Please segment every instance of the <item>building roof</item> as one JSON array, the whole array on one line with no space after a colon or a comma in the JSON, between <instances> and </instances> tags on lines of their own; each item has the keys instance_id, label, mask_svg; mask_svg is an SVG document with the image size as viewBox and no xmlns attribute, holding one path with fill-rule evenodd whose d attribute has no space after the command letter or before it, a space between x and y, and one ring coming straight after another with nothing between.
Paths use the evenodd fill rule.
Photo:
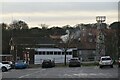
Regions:
<instances>
[{"instance_id":1,"label":"building roof","mask_svg":"<svg viewBox=\"0 0 120 80\"><path fill-rule=\"evenodd\" d=\"M50 38L46 37L14 37L13 40L15 44L20 45L20 44L23 45L21 44L28 45L33 45L31 44L35 45L34 44L40 45L44 44L42 45L48 44L52 44L50 45L56 44L53 42L55 41Z\"/></svg>"},{"instance_id":2,"label":"building roof","mask_svg":"<svg viewBox=\"0 0 120 80\"><path fill-rule=\"evenodd\" d=\"M63 49L57 48L35 48L35 51L49 51L56 52L54 51L61 52L63 51ZM72 48L70 49L66 50L69 52L73 50Z\"/></svg>"}]
</instances>

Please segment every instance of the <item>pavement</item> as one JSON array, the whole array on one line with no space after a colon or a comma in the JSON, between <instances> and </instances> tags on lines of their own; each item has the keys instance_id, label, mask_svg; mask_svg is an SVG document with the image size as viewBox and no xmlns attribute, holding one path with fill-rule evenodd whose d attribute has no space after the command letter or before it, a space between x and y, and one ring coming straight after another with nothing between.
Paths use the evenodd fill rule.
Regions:
<instances>
[{"instance_id":1,"label":"pavement","mask_svg":"<svg viewBox=\"0 0 120 80\"><path fill-rule=\"evenodd\" d=\"M18 79L27 78L118 78L118 67L114 65L114 68L106 67L101 69L97 66L89 66L73 67L72 68L66 67L58 67L48 68L44 68L38 67L40 68L35 68L19 69L13 69L7 72L2 73L2 78L20 78Z\"/></svg>"}]
</instances>

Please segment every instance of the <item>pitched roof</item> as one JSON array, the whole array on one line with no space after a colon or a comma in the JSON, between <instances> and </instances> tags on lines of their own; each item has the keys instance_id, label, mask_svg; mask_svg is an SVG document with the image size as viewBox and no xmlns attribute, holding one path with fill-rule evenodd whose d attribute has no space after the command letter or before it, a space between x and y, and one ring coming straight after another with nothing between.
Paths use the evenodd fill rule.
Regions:
<instances>
[{"instance_id":1,"label":"pitched roof","mask_svg":"<svg viewBox=\"0 0 120 80\"><path fill-rule=\"evenodd\" d=\"M13 40L15 44L54 44L54 42L51 38L47 37L14 37Z\"/></svg>"}]
</instances>

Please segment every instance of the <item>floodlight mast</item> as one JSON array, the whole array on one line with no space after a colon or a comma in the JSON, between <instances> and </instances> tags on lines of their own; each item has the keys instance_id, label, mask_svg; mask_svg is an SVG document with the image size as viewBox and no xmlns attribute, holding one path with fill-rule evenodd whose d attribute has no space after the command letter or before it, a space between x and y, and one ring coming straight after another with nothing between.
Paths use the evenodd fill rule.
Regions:
<instances>
[{"instance_id":1,"label":"floodlight mast","mask_svg":"<svg viewBox=\"0 0 120 80\"><path fill-rule=\"evenodd\" d=\"M105 22L106 18L106 16L98 16L96 17L97 25L98 23L97 29L100 29L100 31L102 27L102 23Z\"/></svg>"},{"instance_id":2,"label":"floodlight mast","mask_svg":"<svg viewBox=\"0 0 120 80\"><path fill-rule=\"evenodd\" d=\"M98 16L96 17L97 25L98 33L97 37L96 48L97 56L100 56L98 57L105 55L105 37L102 30L103 28L102 23L103 25L103 21L104 23L106 19L106 16Z\"/></svg>"}]
</instances>

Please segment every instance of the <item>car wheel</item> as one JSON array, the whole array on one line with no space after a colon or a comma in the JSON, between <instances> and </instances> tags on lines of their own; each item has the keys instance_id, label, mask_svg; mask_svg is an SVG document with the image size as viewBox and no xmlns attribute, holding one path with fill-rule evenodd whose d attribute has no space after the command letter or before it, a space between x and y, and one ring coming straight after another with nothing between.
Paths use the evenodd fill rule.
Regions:
<instances>
[{"instance_id":1,"label":"car wheel","mask_svg":"<svg viewBox=\"0 0 120 80\"><path fill-rule=\"evenodd\" d=\"M7 68L6 67L2 67L2 72L8 71L7 70Z\"/></svg>"},{"instance_id":2,"label":"car wheel","mask_svg":"<svg viewBox=\"0 0 120 80\"><path fill-rule=\"evenodd\" d=\"M120 65L117 66L120 68Z\"/></svg>"},{"instance_id":3,"label":"car wheel","mask_svg":"<svg viewBox=\"0 0 120 80\"><path fill-rule=\"evenodd\" d=\"M44 68L44 66L41 67Z\"/></svg>"},{"instance_id":4,"label":"car wheel","mask_svg":"<svg viewBox=\"0 0 120 80\"><path fill-rule=\"evenodd\" d=\"M81 65L78 66L81 67Z\"/></svg>"},{"instance_id":5,"label":"car wheel","mask_svg":"<svg viewBox=\"0 0 120 80\"><path fill-rule=\"evenodd\" d=\"M111 65L111 68L113 68L113 65Z\"/></svg>"},{"instance_id":6,"label":"car wheel","mask_svg":"<svg viewBox=\"0 0 120 80\"><path fill-rule=\"evenodd\" d=\"M98 66L101 68L103 68L103 66Z\"/></svg>"}]
</instances>

